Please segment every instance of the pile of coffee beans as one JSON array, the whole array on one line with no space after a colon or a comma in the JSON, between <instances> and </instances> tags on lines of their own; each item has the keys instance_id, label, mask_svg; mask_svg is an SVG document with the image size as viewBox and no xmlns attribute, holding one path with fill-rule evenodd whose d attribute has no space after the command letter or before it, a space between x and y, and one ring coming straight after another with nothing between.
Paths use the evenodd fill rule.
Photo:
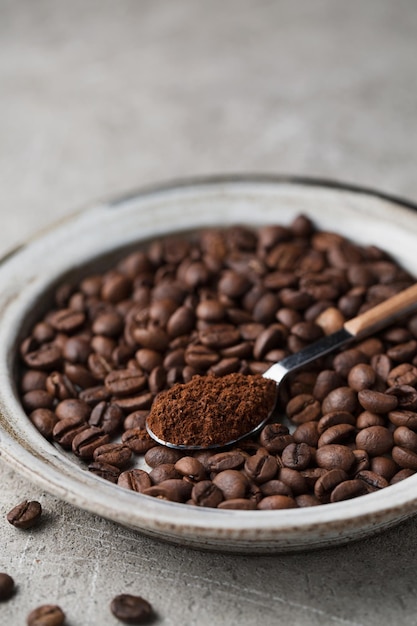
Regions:
<instances>
[{"instance_id":1,"label":"pile of coffee beans","mask_svg":"<svg viewBox=\"0 0 417 626\"><path fill-rule=\"evenodd\" d=\"M268 424L256 438L218 452L180 453L155 444L146 431L145 421L157 393L199 375L260 374L277 361L341 327L344 322L413 284L414 279L377 245L360 246L337 233L319 230L308 217L300 215L288 225L268 225L256 229L240 225L163 238L141 245L106 272L83 277L77 284L62 283L55 292L55 306L38 321L20 346L22 368L19 381L22 403L31 421L46 438L77 456L93 474L145 495L201 507L265 510L316 505L339 501L376 491L410 476L417 470L417 316L410 317L373 337L325 358L292 376L281 394L281 407L291 422L290 428L279 421Z\"/></svg>"}]
</instances>

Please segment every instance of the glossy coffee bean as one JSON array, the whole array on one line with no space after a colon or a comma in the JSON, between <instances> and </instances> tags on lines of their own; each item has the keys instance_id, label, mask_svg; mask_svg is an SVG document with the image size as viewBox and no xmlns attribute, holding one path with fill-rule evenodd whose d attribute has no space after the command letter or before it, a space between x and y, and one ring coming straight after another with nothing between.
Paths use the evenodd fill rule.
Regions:
<instances>
[{"instance_id":1,"label":"glossy coffee bean","mask_svg":"<svg viewBox=\"0 0 417 626\"><path fill-rule=\"evenodd\" d=\"M7 514L7 520L10 524L19 529L30 529L38 523L42 514L42 508L40 503L36 501L32 501L24 500L10 510Z\"/></svg>"}]
</instances>

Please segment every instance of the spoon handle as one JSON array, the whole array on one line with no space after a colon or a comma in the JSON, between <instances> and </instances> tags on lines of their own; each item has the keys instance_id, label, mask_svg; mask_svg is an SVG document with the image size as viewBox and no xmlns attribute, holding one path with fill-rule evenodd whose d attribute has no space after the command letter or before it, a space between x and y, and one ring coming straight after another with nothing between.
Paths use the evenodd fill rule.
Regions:
<instances>
[{"instance_id":1,"label":"spoon handle","mask_svg":"<svg viewBox=\"0 0 417 626\"><path fill-rule=\"evenodd\" d=\"M360 338L371 334L387 326L399 317L411 312L417 307L417 283L402 291L381 303L345 323L344 327L354 338Z\"/></svg>"},{"instance_id":2,"label":"spoon handle","mask_svg":"<svg viewBox=\"0 0 417 626\"><path fill-rule=\"evenodd\" d=\"M263 375L266 378L274 379L279 384L287 374L300 368L328 353L332 352L353 340L365 337L389 325L398 318L410 313L417 308L417 283L345 323L341 329L316 341L297 352L272 365Z\"/></svg>"}]
</instances>

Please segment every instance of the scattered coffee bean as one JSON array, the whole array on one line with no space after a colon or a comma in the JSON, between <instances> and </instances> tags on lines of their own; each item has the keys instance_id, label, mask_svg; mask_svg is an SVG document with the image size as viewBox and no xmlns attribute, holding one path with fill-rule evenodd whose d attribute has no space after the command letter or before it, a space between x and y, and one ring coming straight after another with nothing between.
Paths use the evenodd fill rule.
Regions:
<instances>
[{"instance_id":1,"label":"scattered coffee bean","mask_svg":"<svg viewBox=\"0 0 417 626\"><path fill-rule=\"evenodd\" d=\"M42 605L31 611L27 617L27 626L63 626L65 621L65 615L60 606L48 604L46 605Z\"/></svg>"},{"instance_id":2,"label":"scattered coffee bean","mask_svg":"<svg viewBox=\"0 0 417 626\"><path fill-rule=\"evenodd\" d=\"M29 529L35 526L40 520L42 513L42 508L40 503L36 501L31 501L25 500L20 503L9 511L7 515L7 521L15 527L19 529Z\"/></svg>"},{"instance_id":3,"label":"scattered coffee bean","mask_svg":"<svg viewBox=\"0 0 417 626\"><path fill-rule=\"evenodd\" d=\"M128 594L120 594L111 600L110 608L113 615L122 622L129 624L139 624L144 623L150 619L153 615L153 610L151 604L140 596Z\"/></svg>"},{"instance_id":4,"label":"scattered coffee bean","mask_svg":"<svg viewBox=\"0 0 417 626\"><path fill-rule=\"evenodd\" d=\"M14 581L12 577L6 573L0 571L0 601L5 601L11 598L14 593L15 585Z\"/></svg>"}]
</instances>

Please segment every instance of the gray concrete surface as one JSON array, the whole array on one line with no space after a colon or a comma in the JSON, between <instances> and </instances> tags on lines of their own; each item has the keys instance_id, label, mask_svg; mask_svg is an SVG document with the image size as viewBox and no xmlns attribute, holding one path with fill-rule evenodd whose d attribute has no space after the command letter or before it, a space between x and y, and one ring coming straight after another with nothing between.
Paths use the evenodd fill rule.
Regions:
<instances>
[{"instance_id":1,"label":"gray concrete surface","mask_svg":"<svg viewBox=\"0 0 417 626\"><path fill-rule=\"evenodd\" d=\"M89 202L155 181L199 174L255 171L327 177L375 187L417 201L417 152L416 129L417 99L417 5L414 0L305 0L279 1L221 0L202 1L78 0L59 2L49 0L0 0L0 253L48 223ZM416 568L417 564L417 519L412 519L389 532L357 544L306 554L251 557L200 553L159 543L61 502L14 473L0 459L0 570L11 573L19 586L13 600L0 605L0 624L23 625L30 609L42 603L59 603L68 615L67 626L111 626L117 623L107 609L112 596L121 592L140 593L154 604L160 625L316 625L377 626L417 624ZM5 512L23 498L40 499L45 511L43 525L34 531L18 532L4 520Z\"/></svg>"}]
</instances>

